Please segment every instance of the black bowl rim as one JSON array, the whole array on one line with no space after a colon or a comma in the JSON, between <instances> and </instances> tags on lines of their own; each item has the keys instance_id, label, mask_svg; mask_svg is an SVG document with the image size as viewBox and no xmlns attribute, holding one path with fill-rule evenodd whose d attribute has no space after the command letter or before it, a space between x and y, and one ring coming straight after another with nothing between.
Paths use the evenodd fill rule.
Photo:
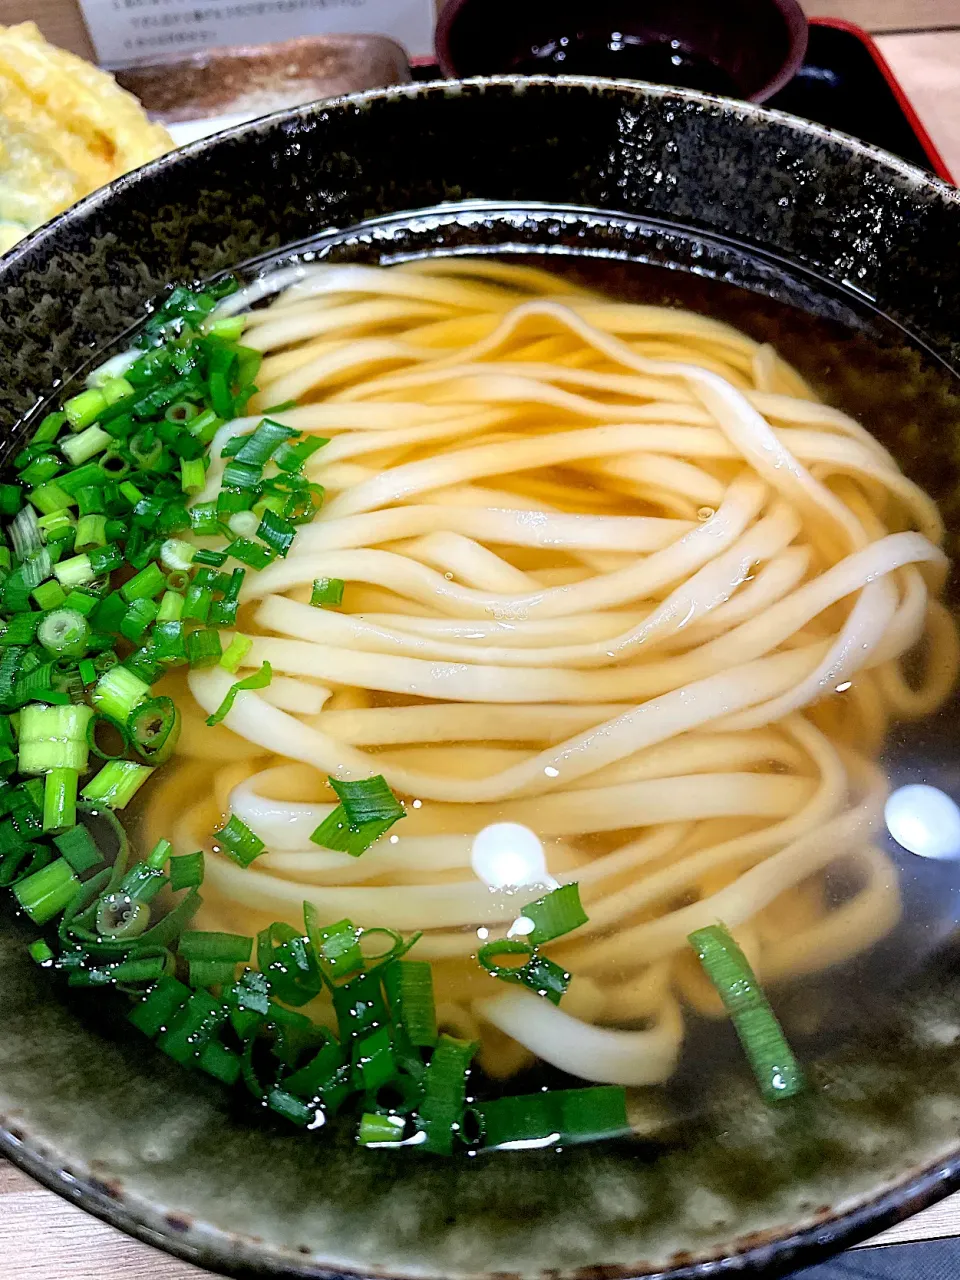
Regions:
<instances>
[{"instance_id":1,"label":"black bowl rim","mask_svg":"<svg viewBox=\"0 0 960 1280\"><path fill-rule=\"evenodd\" d=\"M138 185L186 158L200 154L219 142L266 132L277 124L309 119L320 111L342 108L362 108L369 104L415 97L438 91L448 94L506 86L522 93L527 87L591 92L610 91L646 98L671 99L690 104L701 103L722 106L740 119L780 123L800 134L846 148L858 156L877 162L917 187L932 189L947 202L960 204L960 189L934 174L851 134L754 102L668 86L600 77L503 75L431 80L363 91L286 108L222 130L179 147L118 178L57 215L18 242L0 258L0 276L66 226L74 225L109 203L116 193Z\"/></svg>"},{"instance_id":2,"label":"black bowl rim","mask_svg":"<svg viewBox=\"0 0 960 1280\"><path fill-rule=\"evenodd\" d=\"M153 176L222 142L260 134L284 123L310 119L322 112L420 96L432 92L481 94L488 88L505 87L521 93L528 88L580 92L613 91L627 98L651 98L721 107L740 120L776 123L881 165L913 189L934 192L941 200L960 206L960 190L920 168L841 131L750 102L666 86L597 77L507 75L421 82L365 91L288 108L245 122L178 148L99 189L30 234L0 258L0 288L7 273L57 237L63 228L78 228L87 217L104 209L117 193L150 181ZM353 1270L308 1259L204 1223L196 1223L196 1243L190 1243L189 1224L163 1217L163 1207L102 1182L88 1172L74 1172L39 1142L34 1142L13 1117L0 1115L0 1154L39 1183L130 1236L195 1265L242 1278L269 1275L279 1280L410 1280L400 1271ZM881 1192L848 1209L826 1210L809 1225L783 1234L774 1229L749 1234L729 1242L723 1253L703 1254L653 1270L621 1264L592 1266L565 1273L567 1280L704 1280L735 1275L772 1278L813 1264L879 1233L960 1189L960 1143L955 1152L907 1172ZM158 1226L147 1224L152 1214Z\"/></svg>"}]
</instances>

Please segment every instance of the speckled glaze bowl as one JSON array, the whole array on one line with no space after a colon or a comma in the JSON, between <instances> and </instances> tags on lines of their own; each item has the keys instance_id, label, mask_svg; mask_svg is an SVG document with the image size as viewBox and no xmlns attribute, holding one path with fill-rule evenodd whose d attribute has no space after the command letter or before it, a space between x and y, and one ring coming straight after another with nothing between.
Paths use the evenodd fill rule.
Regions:
<instances>
[{"instance_id":1,"label":"speckled glaze bowl","mask_svg":"<svg viewBox=\"0 0 960 1280\"><path fill-rule=\"evenodd\" d=\"M840 135L757 107L623 83L553 79L476 81L391 89L287 112L192 146L114 183L23 243L0 263L0 412L7 442L49 389L119 337L166 286L275 256L296 243L335 260L378 261L428 251L531 251L577 271L599 263L625 293L704 306L779 340L827 395L859 404L867 421L913 460L907 468L940 497L956 535L960 412L953 371L960 369L960 195L923 173ZM355 1149L349 1132L305 1133L275 1125L209 1080L190 1075L138 1040L109 1002L66 995L26 958L21 924L8 912L0 917L0 1151L46 1184L121 1228L190 1260L230 1272L281 1276L508 1277L597 1280L636 1276L778 1275L879 1230L960 1184L960 968L951 938L957 888L949 868L925 887L941 905L938 948L907 971L904 937L886 970L909 978L866 1026L807 1052L814 1089L798 1108L764 1109L734 1052L687 1091L697 1102L654 1140L451 1161ZM958 782L954 709L926 738L928 756ZM774 996L792 1034L802 1037L804 989Z\"/></svg>"}]
</instances>

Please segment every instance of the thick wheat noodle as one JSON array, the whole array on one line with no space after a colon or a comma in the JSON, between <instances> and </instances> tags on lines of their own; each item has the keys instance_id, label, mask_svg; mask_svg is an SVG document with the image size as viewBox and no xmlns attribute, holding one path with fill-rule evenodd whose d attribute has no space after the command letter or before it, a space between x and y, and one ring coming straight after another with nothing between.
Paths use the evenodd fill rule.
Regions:
<instances>
[{"instance_id":1,"label":"thick wheat noodle","mask_svg":"<svg viewBox=\"0 0 960 1280\"><path fill-rule=\"evenodd\" d=\"M226 316L279 294L250 324L248 342L266 353L255 409L297 397L308 402L272 415L293 428L330 438L306 467L328 496L317 520L300 528L289 557L247 577L237 629L254 638L240 674L269 659L276 675L267 690L241 692L221 726L204 727L235 678L219 668L188 673L182 766L156 787L146 816L147 836L170 835L179 852L208 848L203 924L250 934L279 918L295 922L306 899L327 918L424 932L413 954L434 962L443 1025L483 1040L481 1065L500 1079L539 1057L588 1080L648 1086L668 1077L682 1048L684 1003L711 1017L723 1010L685 943L690 930L723 919L764 979L772 982L818 971L863 951L895 926L901 907L895 866L873 844L887 785L872 761L892 720L931 714L951 692L960 659L954 622L936 598L946 575L938 510L860 423L816 400L801 376L766 347L718 321L678 310L613 302L520 263L448 258L388 268L319 263L259 281L219 305ZM574 975L562 1007L492 981L475 964L478 936L501 937L529 897L490 891L471 874L473 836L495 821L523 822L541 836L551 876L579 883L589 922L546 949ZM407 817L359 859L319 848L309 838L336 802L324 779L382 774L406 804ZM211 834L229 807L266 841L267 851L245 871L211 848ZM202 501L219 493L225 441L257 427L256 412L219 429ZM344 603L336 613L305 604L313 579L342 578ZM822 877L833 863L846 866L855 890L833 906ZM920 642L924 660L908 681L902 660Z\"/></svg>"}]
</instances>

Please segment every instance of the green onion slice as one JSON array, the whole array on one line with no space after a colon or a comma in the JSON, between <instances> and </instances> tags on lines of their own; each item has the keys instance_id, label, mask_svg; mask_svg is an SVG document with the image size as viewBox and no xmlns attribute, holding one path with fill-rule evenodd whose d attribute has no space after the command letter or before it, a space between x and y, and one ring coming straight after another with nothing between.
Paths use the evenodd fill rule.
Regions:
<instances>
[{"instance_id":1,"label":"green onion slice","mask_svg":"<svg viewBox=\"0 0 960 1280\"><path fill-rule=\"evenodd\" d=\"M146 902L135 899L128 894L119 892L102 897L97 904L96 913L96 927L101 936L114 939L139 937L148 927L150 920L150 909Z\"/></svg>"},{"instance_id":2,"label":"green onion slice","mask_svg":"<svg viewBox=\"0 0 960 1280\"><path fill-rule=\"evenodd\" d=\"M213 839L219 842L224 852L243 867L249 866L264 850L265 844L240 818L233 814L223 828L213 833Z\"/></svg>"},{"instance_id":3,"label":"green onion slice","mask_svg":"<svg viewBox=\"0 0 960 1280\"><path fill-rule=\"evenodd\" d=\"M202 884L204 876L204 852L200 850L193 853L172 857L169 862L170 887L174 892L186 888L193 888L198 887Z\"/></svg>"},{"instance_id":4,"label":"green onion slice","mask_svg":"<svg viewBox=\"0 0 960 1280\"><path fill-rule=\"evenodd\" d=\"M721 925L707 927L689 935L689 939L707 976L717 991L730 1016L758 1082L762 1096L768 1102L776 1102L797 1096L805 1087L802 1072L791 1050L781 1027L749 963L731 934Z\"/></svg>"},{"instance_id":5,"label":"green onion slice","mask_svg":"<svg viewBox=\"0 0 960 1280\"><path fill-rule=\"evenodd\" d=\"M331 578L314 579L309 604L315 607L336 607L342 603L345 584L343 580Z\"/></svg>"},{"instance_id":6,"label":"green onion slice","mask_svg":"<svg viewBox=\"0 0 960 1280\"><path fill-rule=\"evenodd\" d=\"M263 689L271 683L272 677L272 669L270 663L265 661L258 670L247 677L231 685L219 707L206 719L206 724L211 727L220 723L230 713L237 695L242 691Z\"/></svg>"},{"instance_id":7,"label":"green onion slice","mask_svg":"<svg viewBox=\"0 0 960 1280\"><path fill-rule=\"evenodd\" d=\"M568 987L571 975L559 965L541 954L527 942L509 938L487 943L477 953L478 962L492 975L500 980L524 986L555 1004L559 1004ZM496 963L501 956L526 956L525 962L521 965L503 965Z\"/></svg>"},{"instance_id":8,"label":"green onion slice","mask_svg":"<svg viewBox=\"0 0 960 1280\"><path fill-rule=\"evenodd\" d=\"M154 772L153 768L125 760L114 760L107 763L101 770L83 789L81 794L85 800L95 804L101 804L113 809L124 809L140 788Z\"/></svg>"},{"instance_id":9,"label":"green onion slice","mask_svg":"<svg viewBox=\"0 0 960 1280\"><path fill-rule=\"evenodd\" d=\"M576 929L589 921L580 901L579 888L576 883L570 883L556 889L523 907L523 916L534 924L533 930L525 936L527 941L536 946L543 945Z\"/></svg>"},{"instance_id":10,"label":"green onion slice","mask_svg":"<svg viewBox=\"0 0 960 1280\"><path fill-rule=\"evenodd\" d=\"M452 1154L454 1138L462 1129L467 1080L471 1062L479 1047L478 1042L469 1042L442 1035L432 1055L424 1076L424 1097L416 1117L418 1129L426 1135L423 1145L429 1151L439 1154Z\"/></svg>"},{"instance_id":11,"label":"green onion slice","mask_svg":"<svg viewBox=\"0 0 960 1280\"><path fill-rule=\"evenodd\" d=\"M631 1131L626 1112L626 1092L621 1086L599 1086L504 1097L472 1106L467 1113L468 1124L487 1148L522 1149L563 1145L621 1136Z\"/></svg>"},{"instance_id":12,"label":"green onion slice","mask_svg":"<svg viewBox=\"0 0 960 1280\"><path fill-rule=\"evenodd\" d=\"M437 1041L437 1023L431 965L424 961L412 961L396 959L387 964L383 971L383 983L394 1020L406 1034L413 1045L420 1047L434 1046Z\"/></svg>"},{"instance_id":13,"label":"green onion slice","mask_svg":"<svg viewBox=\"0 0 960 1280\"><path fill-rule=\"evenodd\" d=\"M181 721L179 709L169 697L164 696L151 699L139 705L130 715L127 726L131 743L144 760L151 764L158 765L167 761L174 752L180 735Z\"/></svg>"},{"instance_id":14,"label":"green onion slice","mask_svg":"<svg viewBox=\"0 0 960 1280\"><path fill-rule=\"evenodd\" d=\"M111 716L97 712L88 723L86 733L88 748L99 758L105 760L115 760L123 758L129 746L129 736L125 725ZM113 750L103 739L103 734L114 734L116 739Z\"/></svg>"}]
</instances>

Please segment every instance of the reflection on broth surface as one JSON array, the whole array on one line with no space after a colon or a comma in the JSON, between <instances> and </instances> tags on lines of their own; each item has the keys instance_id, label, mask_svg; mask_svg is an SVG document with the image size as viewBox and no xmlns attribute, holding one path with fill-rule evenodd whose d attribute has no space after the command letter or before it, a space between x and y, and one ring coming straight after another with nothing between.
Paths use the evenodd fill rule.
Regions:
<instances>
[{"instance_id":1,"label":"reflection on broth surface","mask_svg":"<svg viewBox=\"0 0 960 1280\"><path fill-rule=\"evenodd\" d=\"M297 926L305 898L324 921L423 933L411 957L432 961L440 1025L481 1045L479 1063L488 1077L505 1080L540 1061L585 1081L653 1086L726 1050L708 1023L724 1011L686 940L691 931L724 922L799 1039L845 1024L852 1007L910 971L953 923L953 899L883 833L890 784L928 783L958 794L950 736L958 646L947 584L957 489L952 460L925 461L924 434L956 432L958 402L951 382L916 354L707 280L584 261L552 276L515 260L417 260L389 270L325 265L294 270L248 317L243 343L265 353L251 415L221 429L200 501L215 499L223 480L222 445L257 425L265 408L280 423L331 440L308 459L307 472L327 493L319 518L301 529L288 557L247 578L237 630L254 638L239 675L269 661L275 675L267 689L242 693L219 727L204 726L235 678L216 669L169 675L160 687L184 708L179 758L154 785L144 815L145 845L165 835L180 853L208 849L201 927L253 934L279 919ZM481 945L506 936L545 882L490 889L470 864L477 835L496 824L520 824L542 841L549 877L578 884L588 922L541 948L570 979L560 1003L493 978L476 960ZM382 772L407 815L359 858L317 847L309 837L337 804L325 778L362 778ZM232 811L267 844L247 870L215 851L210 836ZM345 583L339 608L310 606L316 579ZM303 1010L332 1024L331 996L324 993ZM874 960L896 953L897 973Z\"/></svg>"}]
</instances>

